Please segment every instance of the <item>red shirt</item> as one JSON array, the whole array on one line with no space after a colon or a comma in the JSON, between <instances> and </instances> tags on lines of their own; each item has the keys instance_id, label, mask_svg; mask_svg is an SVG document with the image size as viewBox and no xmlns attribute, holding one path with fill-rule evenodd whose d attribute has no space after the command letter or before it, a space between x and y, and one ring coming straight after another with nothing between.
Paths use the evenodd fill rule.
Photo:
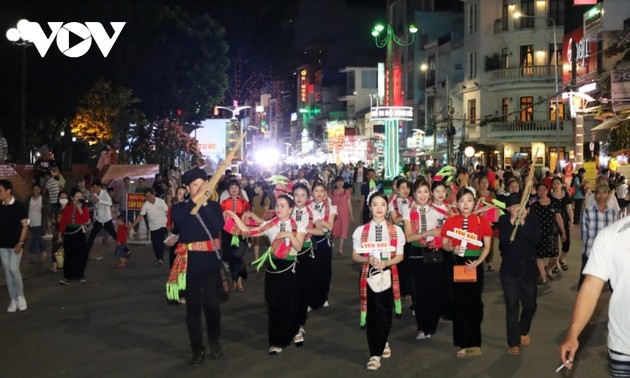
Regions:
<instances>
[{"instance_id":1,"label":"red shirt","mask_svg":"<svg viewBox=\"0 0 630 378\"><path fill-rule=\"evenodd\" d=\"M236 213L240 218L244 212L249 211L251 207L248 201L246 201L239 197L235 199L230 197L222 201L221 204L223 211L232 211Z\"/></svg>"},{"instance_id":2,"label":"red shirt","mask_svg":"<svg viewBox=\"0 0 630 378\"><path fill-rule=\"evenodd\" d=\"M485 217L472 214L473 215L468 216L468 227L467 231L477 235L477 240L482 241L485 236L492 236L492 230L490 222ZM445 233L448 231L452 231L456 228L462 228L464 216L462 215L457 215L447 219L441 231L441 236L444 238L449 238L452 246L460 246L461 241L450 237ZM466 249L473 250L478 250L482 248L471 244L468 244Z\"/></svg>"},{"instance_id":3,"label":"red shirt","mask_svg":"<svg viewBox=\"0 0 630 378\"><path fill-rule=\"evenodd\" d=\"M119 245L126 245L127 243L127 231L128 233L127 226L124 224L119 224L117 227L117 233L116 231L117 237L117 241Z\"/></svg>"},{"instance_id":4,"label":"red shirt","mask_svg":"<svg viewBox=\"0 0 630 378\"><path fill-rule=\"evenodd\" d=\"M89 223L90 221L89 209L88 209L87 205L83 205L81 214L75 210L74 204L68 204L63 210L61 216L59 229L62 234L68 225L72 224L79 225L84 225ZM74 223L72 218L74 212Z\"/></svg>"}]
</instances>

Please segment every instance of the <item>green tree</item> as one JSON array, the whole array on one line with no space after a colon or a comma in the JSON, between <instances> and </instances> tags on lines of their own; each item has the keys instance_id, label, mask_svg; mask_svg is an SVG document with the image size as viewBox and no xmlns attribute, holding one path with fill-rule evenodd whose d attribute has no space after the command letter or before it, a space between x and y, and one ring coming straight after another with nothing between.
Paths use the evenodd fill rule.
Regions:
<instances>
[{"instance_id":1,"label":"green tree","mask_svg":"<svg viewBox=\"0 0 630 378\"><path fill-rule=\"evenodd\" d=\"M207 117L209 109L223 98L227 85L227 70L230 64L227 58L228 46L224 39L224 29L206 14L192 16L178 7L163 7L142 32L142 37L137 37L133 45L128 47L134 60L127 64L133 69L128 76L134 88L143 101L143 108L151 119L160 119L164 117L177 118L184 122L195 122Z\"/></svg>"},{"instance_id":2,"label":"green tree","mask_svg":"<svg viewBox=\"0 0 630 378\"><path fill-rule=\"evenodd\" d=\"M70 123L72 133L80 138L91 146L101 143L114 143L121 151L120 161L125 161L125 148L128 142L128 128L131 123L141 123L144 117L143 113L136 109L135 105L140 103L140 99L134 96L131 89L120 87L114 88L111 82L99 79L80 102L75 115Z\"/></svg>"},{"instance_id":3,"label":"green tree","mask_svg":"<svg viewBox=\"0 0 630 378\"><path fill-rule=\"evenodd\" d=\"M630 121L627 120L620 123L615 129L611 130L611 138L608 150L612 152L613 151L618 151L626 149L630 149Z\"/></svg>"}]
</instances>

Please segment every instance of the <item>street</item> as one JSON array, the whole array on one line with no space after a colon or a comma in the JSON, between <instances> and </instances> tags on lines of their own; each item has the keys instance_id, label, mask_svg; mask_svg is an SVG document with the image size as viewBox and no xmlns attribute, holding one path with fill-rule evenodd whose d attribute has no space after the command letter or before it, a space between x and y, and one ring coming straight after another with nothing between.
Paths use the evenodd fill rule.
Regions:
<instances>
[{"instance_id":1,"label":"street","mask_svg":"<svg viewBox=\"0 0 630 378\"><path fill-rule=\"evenodd\" d=\"M365 334L359 327L358 266L352 263L349 240L343 256L333 258L333 276L329 307L309 314L304 348L290 347L277 356L267 356L267 320L263 295L264 274L250 273L243 293L230 293L230 300L222 306L222 339L225 355L219 362L209 358L198 368L188 365L191 354L186 331L184 306L167 306L164 293L168 266L154 266L150 246L131 246L133 254L126 269L115 268L114 241L104 246L99 237L95 243L95 250L106 257L100 262L90 261L86 271L87 283L73 283L69 286L57 285L62 273L43 273L45 266L27 261L26 255L22 262L28 311L11 314L2 311L0 361L3 377L192 377L210 376L250 377L292 376L315 377L392 376L401 377L603 377L608 375L606 333L608 290L603 294L597 311L581 339L581 346L573 371L554 372L559 365L558 348L566 333L576 292L580 255L579 231L574 226L568 272L559 273L554 281L539 288L538 307L531 333L532 345L522 348L521 357L506 356L504 308L498 272L486 272L486 285L484 289L483 357L456 359L450 322L441 320L437 334L429 340L415 341L415 325L408 303L404 303L402 319L394 319L390 340L392 355L377 372L367 372L364 368L369 356ZM0 290L0 303L9 304L5 287ZM497 269L501 258L495 257Z\"/></svg>"}]
</instances>

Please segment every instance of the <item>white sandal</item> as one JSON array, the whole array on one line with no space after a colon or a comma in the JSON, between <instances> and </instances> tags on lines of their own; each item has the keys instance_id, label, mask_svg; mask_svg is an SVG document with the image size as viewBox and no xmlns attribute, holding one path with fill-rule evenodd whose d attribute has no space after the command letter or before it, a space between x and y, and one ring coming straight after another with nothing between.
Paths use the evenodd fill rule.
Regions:
<instances>
[{"instance_id":1,"label":"white sandal","mask_svg":"<svg viewBox=\"0 0 630 378\"><path fill-rule=\"evenodd\" d=\"M391 349L388 342L387 342L381 356L383 358L390 358L392 353Z\"/></svg>"},{"instance_id":2,"label":"white sandal","mask_svg":"<svg viewBox=\"0 0 630 378\"><path fill-rule=\"evenodd\" d=\"M305 329L301 328L301 326L298 332L294 337L293 339L295 346L299 348L303 346L304 342Z\"/></svg>"},{"instance_id":3,"label":"white sandal","mask_svg":"<svg viewBox=\"0 0 630 378\"><path fill-rule=\"evenodd\" d=\"M367 365L367 370L369 370L374 371L379 369L381 365L380 361L380 357L376 356L372 356L368 362Z\"/></svg>"},{"instance_id":4,"label":"white sandal","mask_svg":"<svg viewBox=\"0 0 630 378\"><path fill-rule=\"evenodd\" d=\"M271 346L269 349L268 354L271 355L276 355L282 352L283 349L281 347Z\"/></svg>"}]
</instances>

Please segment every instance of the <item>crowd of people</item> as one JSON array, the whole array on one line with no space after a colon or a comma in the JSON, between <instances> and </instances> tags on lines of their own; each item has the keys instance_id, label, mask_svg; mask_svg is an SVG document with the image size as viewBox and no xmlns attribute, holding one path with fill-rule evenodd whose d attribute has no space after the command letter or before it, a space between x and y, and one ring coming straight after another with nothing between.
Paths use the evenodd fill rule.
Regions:
<instances>
[{"instance_id":1,"label":"crowd of people","mask_svg":"<svg viewBox=\"0 0 630 378\"><path fill-rule=\"evenodd\" d=\"M300 348L305 343L308 313L328 306L333 254L344 255L348 233L352 231L352 259L362 266L359 282L359 324L366 329L369 353L367 370L377 370L393 351L388 339L394 313L400 315L404 298L410 299L416 323L415 340L429 340L436 332L440 319L451 320L456 358L482 355L483 288L486 271L494 271L495 253L501 255L500 275L506 307L507 355L518 355L531 341L529 334L536 309L537 287L550 284L559 273L570 268L565 258L570 248L570 232L580 230L584 244L581 270L588 275L595 271L592 255L599 232L627 214L628 190L625 177L613 172L601 171L594 188L589 187L583 167L574 174L545 172L539 176L526 164L520 170L440 166L410 165L392 182L377 179L375 170L359 161L356 165L284 166L274 173L247 167L239 176L227 170L218 181L215 197L208 199L207 172L196 167L183 174L175 167L154 177L151 187L140 177L135 188L130 177L124 177L114 189L90 177L81 178L69 189L58 170L49 169L37 180L25 205L17 206L3 222L13 233L1 233L0 250L7 280L11 279L9 313L27 308L14 256L25 245L25 229L30 229L31 239L28 250L45 258L44 235L55 232L54 249L62 245L65 253L63 285L86 280L85 270L94 241L102 232L116 240L117 267L126 268L131 252L127 246L127 236L140 233L140 224L146 224L157 266L164 264L164 255L168 250L170 270L167 286L167 298L186 304L186 320L193 356L190 362L198 366L205 358L201 321L204 313L211 356L218 359L224 354L220 341L220 305L226 290L244 291L248 273L244 258L251 248L256 268L265 272L265 301L267 305L269 354L276 355L292 344ZM145 201L140 211L129 210L127 194L143 193ZM10 182L0 181L0 201L13 205ZM353 230L355 214L352 197L360 197L361 224ZM569 368L576 345L572 338L562 362ZM629 352L622 347L616 361L624 361ZM570 336L580 333L579 324ZM54 256L52 270L58 269ZM12 247L16 253L4 253Z\"/></svg>"}]
</instances>

